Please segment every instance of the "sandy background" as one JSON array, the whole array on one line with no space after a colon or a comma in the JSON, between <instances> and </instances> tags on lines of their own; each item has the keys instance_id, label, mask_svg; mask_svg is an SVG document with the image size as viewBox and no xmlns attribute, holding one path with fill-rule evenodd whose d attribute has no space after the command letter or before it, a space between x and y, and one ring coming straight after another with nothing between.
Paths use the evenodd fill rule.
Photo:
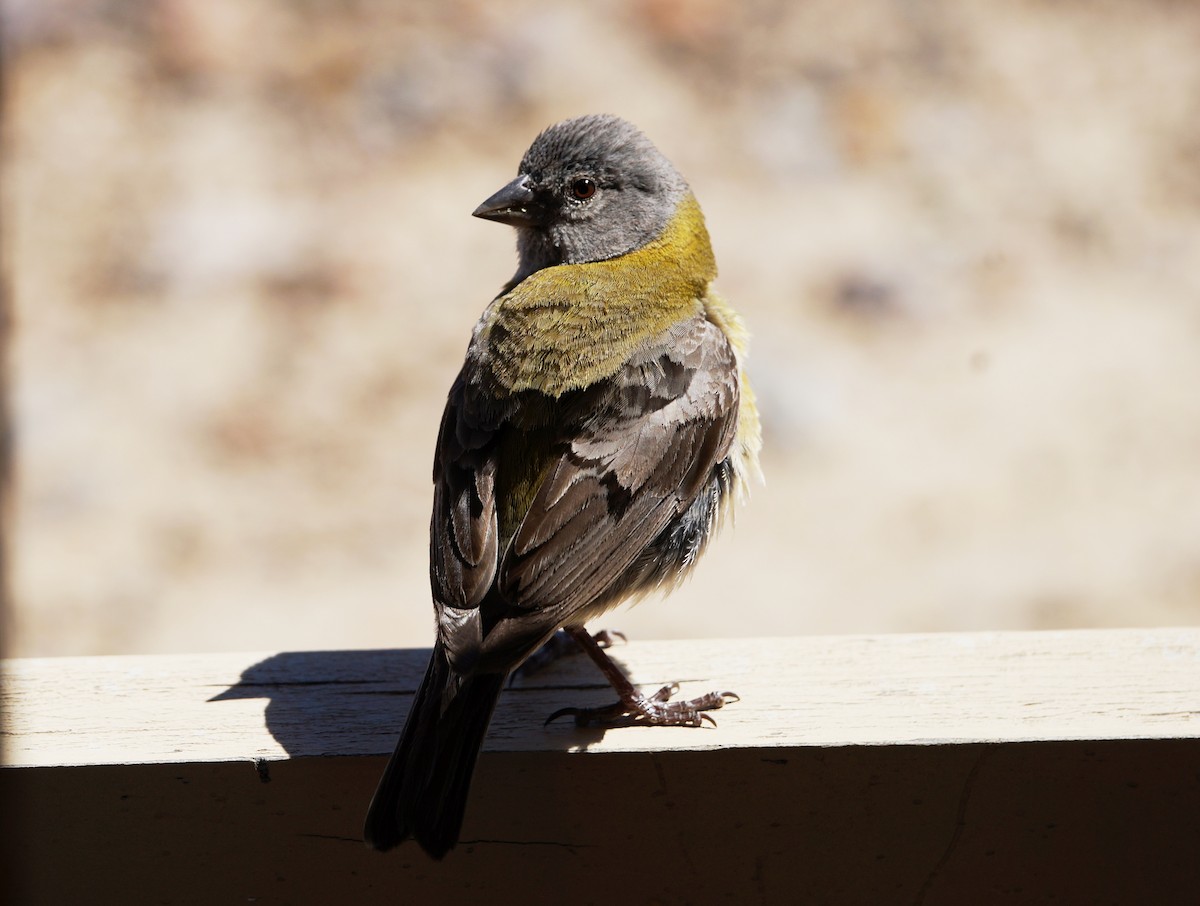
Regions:
<instances>
[{"instance_id":1,"label":"sandy background","mask_svg":"<svg viewBox=\"0 0 1200 906\"><path fill-rule=\"evenodd\" d=\"M5 0L4 259L16 314L11 353L17 470L10 538L17 655L428 645L432 634L426 564L430 458L441 407L477 315L515 267L511 230L470 218L471 208L510 178L525 147L543 125L581 112L616 112L639 123L689 178L707 214L726 294L756 333L750 364L765 418L767 482L682 592L607 620L638 638L1197 623L1200 602L1200 5L1177 2L652 2L564 3Z\"/></svg>"}]
</instances>

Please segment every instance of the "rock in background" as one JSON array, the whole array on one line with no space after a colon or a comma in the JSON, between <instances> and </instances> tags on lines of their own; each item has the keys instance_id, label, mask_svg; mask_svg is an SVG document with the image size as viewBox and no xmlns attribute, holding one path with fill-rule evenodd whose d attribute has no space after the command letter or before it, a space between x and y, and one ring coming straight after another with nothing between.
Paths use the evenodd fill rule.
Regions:
<instances>
[{"instance_id":1,"label":"rock in background","mask_svg":"<svg viewBox=\"0 0 1200 906\"><path fill-rule=\"evenodd\" d=\"M1200 6L1180 3L787 2L415 3L258 0L3 0L6 77L4 259L16 319L10 349L17 469L9 532L18 655L428 645L432 626L426 568L431 453L441 408L477 315L514 269L512 232L468 217L474 206L512 175L528 142L547 123L584 112L616 112L640 124L690 179L707 214L727 295L756 334L751 365L765 420L767 481L682 592L607 620L637 637L1195 623L1200 606Z\"/></svg>"}]
</instances>

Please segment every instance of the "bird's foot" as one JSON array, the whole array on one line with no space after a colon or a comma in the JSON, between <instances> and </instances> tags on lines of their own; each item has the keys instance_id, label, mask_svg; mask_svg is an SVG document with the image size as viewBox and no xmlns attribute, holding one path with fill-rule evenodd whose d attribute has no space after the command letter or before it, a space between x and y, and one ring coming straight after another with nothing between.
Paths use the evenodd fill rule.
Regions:
<instances>
[{"instance_id":1,"label":"bird's foot","mask_svg":"<svg viewBox=\"0 0 1200 906\"><path fill-rule=\"evenodd\" d=\"M721 708L726 704L740 699L734 692L710 692L695 699L671 702L669 698L680 690L677 684L665 685L648 698L636 687L624 672L603 650L607 647L581 627L566 626L564 630L593 661L620 697L615 704L598 708L564 708L549 716L547 724L560 717L573 716L576 726L597 725L601 726L646 725L700 727L705 721L715 726L715 720L705 712Z\"/></svg>"},{"instance_id":2,"label":"bird's foot","mask_svg":"<svg viewBox=\"0 0 1200 906\"><path fill-rule=\"evenodd\" d=\"M533 675L545 669L564 657L573 656L581 653L580 646L573 637L564 630L559 630L525 661L513 674L513 679L518 677L525 678ZM628 641L622 632L606 629L589 636L601 650Z\"/></svg>"},{"instance_id":3,"label":"bird's foot","mask_svg":"<svg viewBox=\"0 0 1200 906\"><path fill-rule=\"evenodd\" d=\"M609 727L635 725L699 727L706 721L715 727L716 722L707 712L739 700L736 694L728 691L712 692L690 700L670 701L671 696L679 691L679 684L672 683L661 688L648 698L634 688L631 695L622 694L621 699L611 705L592 708L563 708L550 715L546 721L546 725L561 717L572 716L577 727L596 726Z\"/></svg>"}]
</instances>

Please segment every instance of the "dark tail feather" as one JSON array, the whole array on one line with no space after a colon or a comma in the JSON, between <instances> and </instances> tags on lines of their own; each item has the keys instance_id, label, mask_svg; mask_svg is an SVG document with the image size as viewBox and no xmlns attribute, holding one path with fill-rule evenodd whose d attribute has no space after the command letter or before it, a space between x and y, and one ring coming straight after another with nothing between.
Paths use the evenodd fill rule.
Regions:
<instances>
[{"instance_id":1,"label":"dark tail feather","mask_svg":"<svg viewBox=\"0 0 1200 906\"><path fill-rule=\"evenodd\" d=\"M461 677L451 669L440 643L435 648L421 686L415 698L397 747L386 767L368 811L364 831L366 843L383 852L412 837L432 856L439 859L457 843L476 759L505 679L504 675L490 674Z\"/></svg>"}]
</instances>

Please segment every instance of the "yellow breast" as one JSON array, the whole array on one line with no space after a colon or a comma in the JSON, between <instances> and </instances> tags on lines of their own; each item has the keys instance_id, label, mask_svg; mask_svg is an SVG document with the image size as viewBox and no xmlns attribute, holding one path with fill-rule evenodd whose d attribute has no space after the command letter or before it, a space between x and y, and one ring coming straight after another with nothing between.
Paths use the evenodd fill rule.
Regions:
<instances>
[{"instance_id":1,"label":"yellow breast","mask_svg":"<svg viewBox=\"0 0 1200 906\"><path fill-rule=\"evenodd\" d=\"M614 374L637 349L675 322L702 311L708 285L716 275L716 265L700 207L689 192L663 233L640 249L614 259L590 263L553 266L534 273L496 301L485 315L484 334L490 368L498 384L510 392L534 390L557 397L568 391L583 388Z\"/></svg>"}]
</instances>

